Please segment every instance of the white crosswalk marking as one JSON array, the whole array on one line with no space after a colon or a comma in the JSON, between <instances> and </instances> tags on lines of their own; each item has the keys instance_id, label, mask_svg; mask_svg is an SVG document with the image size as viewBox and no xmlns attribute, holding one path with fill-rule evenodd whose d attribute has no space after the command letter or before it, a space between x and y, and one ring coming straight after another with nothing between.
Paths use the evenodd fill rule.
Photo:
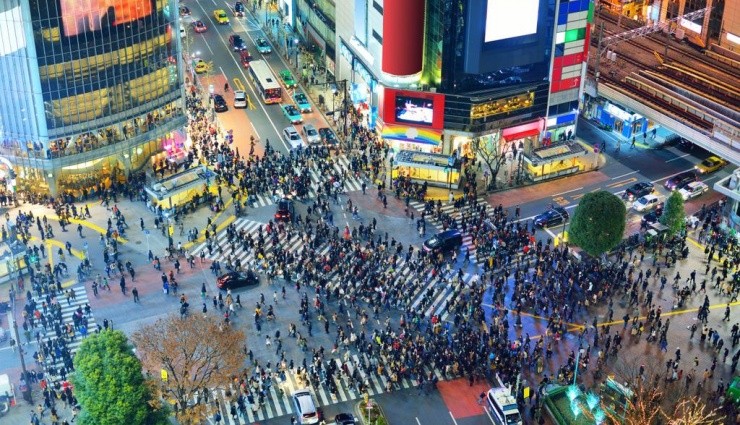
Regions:
<instances>
[{"instance_id":1,"label":"white crosswalk marking","mask_svg":"<svg viewBox=\"0 0 740 425\"><path fill-rule=\"evenodd\" d=\"M76 298L67 300L64 293L58 294L57 299L61 312L61 322L49 321L45 331L40 321L36 321L37 327L34 329L39 332L44 342L57 338L54 323L59 323L63 334L65 331L65 324L73 324L73 316L77 310L79 308L87 319L87 334L93 333L98 328L92 313L86 316L85 311L85 307L89 302L84 286L81 285L65 289L65 291L72 290ZM66 344L73 358L82 343L83 338L79 330L75 330L75 338ZM47 367L53 367L58 371L64 364L61 356L54 359L49 355L45 361ZM35 298L38 310L43 312L42 303L45 302L45 297Z\"/></svg>"},{"instance_id":2,"label":"white crosswalk marking","mask_svg":"<svg viewBox=\"0 0 740 425\"><path fill-rule=\"evenodd\" d=\"M236 419L231 416L231 406L237 404L238 391L231 391L232 397L226 397L226 391L221 389L212 391L212 396L221 410L222 422L229 425L238 425L254 423L256 421L263 421L294 413L291 396L294 391L307 387L298 382L296 375L292 372L286 370L286 380L282 383L276 373L262 405L253 410L254 406L250 406L245 395L246 415L237 414ZM341 367L342 361L338 358L326 360L337 363L337 370L334 375L334 379L337 389L336 396L332 395L323 384L317 387L309 386L308 388L318 406L323 406L360 399L363 395L351 383L352 379L346 376L342 371ZM385 374L378 376L375 370L365 370L363 365L366 358L364 354L354 354L350 356L353 365L350 369L350 376L356 367L361 381L368 383L367 392L371 396L386 392L386 386L389 378ZM418 386L418 380L399 376L397 388L410 388ZM425 366L424 371L425 375L432 373L440 380L445 378L442 371ZM282 397L279 388L284 391Z\"/></svg>"},{"instance_id":3,"label":"white crosswalk marking","mask_svg":"<svg viewBox=\"0 0 740 425\"><path fill-rule=\"evenodd\" d=\"M340 174L346 172L347 177L343 180L343 187L346 192L353 192L362 190L362 180L355 177L351 170L351 162L343 153L332 157L333 161L332 166L335 171ZM317 189L329 176L323 173L315 166L309 169L309 174L311 182L308 198L315 198ZM256 200L252 205L254 207L263 207L273 205L277 202L270 194L255 194ZM278 190L278 198L283 196L282 190Z\"/></svg>"},{"instance_id":4,"label":"white crosswalk marking","mask_svg":"<svg viewBox=\"0 0 740 425\"><path fill-rule=\"evenodd\" d=\"M461 208L457 209L451 204L444 202L440 209L442 213L451 216L459 225L463 216L470 216L477 213L473 206L468 202ZM485 261L485 257L477 258L477 247L472 235L467 232L463 232L463 245L470 253L470 259L471 263L476 263L480 264ZM484 196L477 198L476 208L480 205L484 205L486 217L492 217L494 209L487 201ZM428 221L440 231L443 229L442 223L436 219L436 215L428 215ZM410 201L409 205L421 213L425 208L425 203L417 201Z\"/></svg>"}]
</instances>

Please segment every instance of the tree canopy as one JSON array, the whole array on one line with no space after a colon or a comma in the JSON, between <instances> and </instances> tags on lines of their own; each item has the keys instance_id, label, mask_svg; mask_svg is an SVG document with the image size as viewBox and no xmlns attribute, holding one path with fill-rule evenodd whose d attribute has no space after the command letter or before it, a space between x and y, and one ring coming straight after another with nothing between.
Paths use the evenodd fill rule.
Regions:
<instances>
[{"instance_id":1,"label":"tree canopy","mask_svg":"<svg viewBox=\"0 0 740 425\"><path fill-rule=\"evenodd\" d=\"M209 414L212 404L206 401L211 390L219 388L228 389L233 377L240 374L244 367L246 337L242 331L226 325L214 317L198 315L183 318L173 315L159 320L155 323L144 327L134 334L132 338L142 359L144 367L150 374L161 378L159 385L163 398L172 400L178 420L185 425L199 423Z\"/></svg>"},{"instance_id":2,"label":"tree canopy","mask_svg":"<svg viewBox=\"0 0 740 425\"><path fill-rule=\"evenodd\" d=\"M685 226L685 218L684 201L682 196L678 191L674 191L665 202L663 213L659 218L660 223L668 227L670 236L673 236L682 231Z\"/></svg>"},{"instance_id":3,"label":"tree canopy","mask_svg":"<svg viewBox=\"0 0 740 425\"><path fill-rule=\"evenodd\" d=\"M626 209L622 200L612 193L603 190L586 194L581 200L576 208L572 218L569 230L569 241L579 247L592 256L598 256L612 249L620 243L624 234L626 223Z\"/></svg>"},{"instance_id":4,"label":"tree canopy","mask_svg":"<svg viewBox=\"0 0 740 425\"><path fill-rule=\"evenodd\" d=\"M143 376L140 361L134 354L125 334L119 331L107 330L97 334L93 334L84 340L74 358L75 373L72 378L76 396L82 408L79 420L80 425L115 425L124 424L131 425L163 423L164 416L151 407L151 394Z\"/></svg>"}]
</instances>

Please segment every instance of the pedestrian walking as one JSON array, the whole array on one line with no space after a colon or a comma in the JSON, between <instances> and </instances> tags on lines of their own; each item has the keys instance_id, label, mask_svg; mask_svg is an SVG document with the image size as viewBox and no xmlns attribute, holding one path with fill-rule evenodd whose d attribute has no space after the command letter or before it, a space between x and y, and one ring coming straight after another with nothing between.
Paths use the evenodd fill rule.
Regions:
<instances>
[{"instance_id":1,"label":"pedestrian walking","mask_svg":"<svg viewBox=\"0 0 740 425\"><path fill-rule=\"evenodd\" d=\"M136 287L133 287L131 292L132 292L134 302L137 303L139 303L139 293Z\"/></svg>"}]
</instances>

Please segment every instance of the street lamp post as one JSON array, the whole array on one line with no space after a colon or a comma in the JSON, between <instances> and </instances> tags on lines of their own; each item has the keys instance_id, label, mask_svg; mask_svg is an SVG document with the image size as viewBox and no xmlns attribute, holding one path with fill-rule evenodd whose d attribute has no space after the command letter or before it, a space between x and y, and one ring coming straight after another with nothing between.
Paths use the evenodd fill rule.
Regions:
<instances>
[{"instance_id":1,"label":"street lamp post","mask_svg":"<svg viewBox=\"0 0 740 425\"><path fill-rule=\"evenodd\" d=\"M295 62L296 70L297 74L298 73L300 72L299 63L299 38L294 38L295 61Z\"/></svg>"}]
</instances>

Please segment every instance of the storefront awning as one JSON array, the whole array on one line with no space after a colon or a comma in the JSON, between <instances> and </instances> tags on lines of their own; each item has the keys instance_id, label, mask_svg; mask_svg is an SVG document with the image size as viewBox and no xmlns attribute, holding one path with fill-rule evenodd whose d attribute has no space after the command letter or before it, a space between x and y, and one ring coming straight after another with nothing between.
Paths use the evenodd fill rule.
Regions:
<instances>
[{"instance_id":1,"label":"storefront awning","mask_svg":"<svg viewBox=\"0 0 740 425\"><path fill-rule=\"evenodd\" d=\"M542 121L536 121L531 123L505 129L502 132L502 137L508 142L520 139L527 137L535 136L540 134L542 130Z\"/></svg>"}]
</instances>

